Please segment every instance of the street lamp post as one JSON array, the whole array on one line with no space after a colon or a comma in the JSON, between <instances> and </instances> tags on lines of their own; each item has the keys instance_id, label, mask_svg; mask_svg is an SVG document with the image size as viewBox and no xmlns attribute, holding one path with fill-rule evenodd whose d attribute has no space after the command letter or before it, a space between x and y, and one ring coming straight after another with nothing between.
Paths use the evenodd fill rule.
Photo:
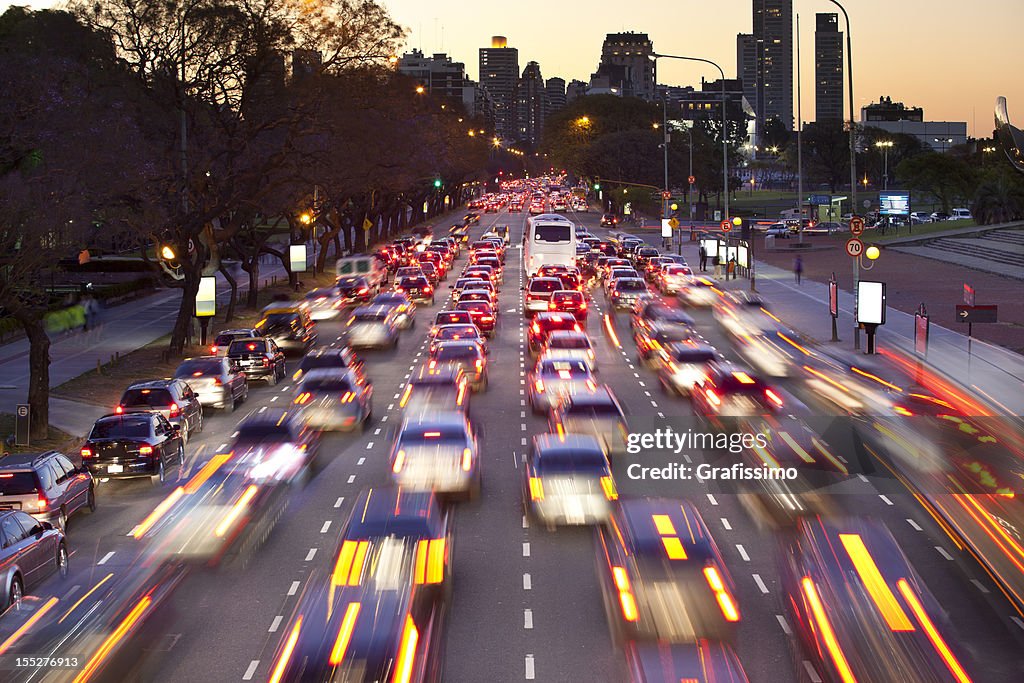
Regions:
<instances>
[{"instance_id":1,"label":"street lamp post","mask_svg":"<svg viewBox=\"0 0 1024 683\"><path fill-rule=\"evenodd\" d=\"M708 64L714 67L719 71L722 85L722 100L721 104L722 116L722 139L723 173L724 211L724 219L729 220L729 193L728 170L728 144L726 110L726 87L724 71L718 64L710 60L702 58L654 53L650 57L656 60L660 58L675 59L700 62Z\"/></svg>"},{"instance_id":2,"label":"street lamp post","mask_svg":"<svg viewBox=\"0 0 1024 683\"><path fill-rule=\"evenodd\" d=\"M893 141L888 140L886 141L878 141L874 143L875 146L882 149L884 157L883 186L883 190L888 190L888 155L889 149L893 147Z\"/></svg>"},{"instance_id":3,"label":"street lamp post","mask_svg":"<svg viewBox=\"0 0 1024 683\"><path fill-rule=\"evenodd\" d=\"M845 8L836 0L828 0L840 9L844 17L846 32L847 72L849 105L849 116L848 120L849 132L850 171L851 185L851 213L856 213L857 197L856 164L855 135L853 75L852 64L852 46L849 16ZM855 311L856 309L856 298L855 300Z\"/></svg>"}]
</instances>

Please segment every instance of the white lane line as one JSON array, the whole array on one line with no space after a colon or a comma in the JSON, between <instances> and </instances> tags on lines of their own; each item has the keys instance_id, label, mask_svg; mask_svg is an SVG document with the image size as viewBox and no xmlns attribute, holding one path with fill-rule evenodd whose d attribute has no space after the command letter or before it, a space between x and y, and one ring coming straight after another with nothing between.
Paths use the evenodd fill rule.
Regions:
<instances>
[{"instance_id":1,"label":"white lane line","mask_svg":"<svg viewBox=\"0 0 1024 683\"><path fill-rule=\"evenodd\" d=\"M333 507L336 508L340 508L343 503L344 499L344 497L339 497L335 502Z\"/></svg>"},{"instance_id":2,"label":"white lane line","mask_svg":"<svg viewBox=\"0 0 1024 683\"><path fill-rule=\"evenodd\" d=\"M260 414L264 413L267 409L267 406L264 406L260 408L258 412Z\"/></svg>"},{"instance_id":3,"label":"white lane line","mask_svg":"<svg viewBox=\"0 0 1024 683\"><path fill-rule=\"evenodd\" d=\"M289 386L285 386L282 388L280 393L287 393L290 389L290 384Z\"/></svg>"},{"instance_id":4,"label":"white lane line","mask_svg":"<svg viewBox=\"0 0 1024 683\"><path fill-rule=\"evenodd\" d=\"M525 411L521 411L521 418L526 418L526 413Z\"/></svg>"},{"instance_id":5,"label":"white lane line","mask_svg":"<svg viewBox=\"0 0 1024 683\"><path fill-rule=\"evenodd\" d=\"M320 533L326 533L329 529L331 525L331 520L326 520L323 524L321 528Z\"/></svg>"},{"instance_id":6,"label":"white lane line","mask_svg":"<svg viewBox=\"0 0 1024 683\"><path fill-rule=\"evenodd\" d=\"M535 675L534 656L531 654L527 654L525 658L525 680L535 680Z\"/></svg>"},{"instance_id":7,"label":"white lane line","mask_svg":"<svg viewBox=\"0 0 1024 683\"><path fill-rule=\"evenodd\" d=\"M271 402L277 401L279 397L278 396L274 396L270 398Z\"/></svg>"},{"instance_id":8,"label":"white lane line","mask_svg":"<svg viewBox=\"0 0 1024 683\"><path fill-rule=\"evenodd\" d=\"M368 443L366 449L369 450L373 448L375 442L371 441L369 442Z\"/></svg>"},{"instance_id":9,"label":"white lane line","mask_svg":"<svg viewBox=\"0 0 1024 683\"><path fill-rule=\"evenodd\" d=\"M664 419L665 417L663 413L659 412L658 413L658 417Z\"/></svg>"},{"instance_id":10,"label":"white lane line","mask_svg":"<svg viewBox=\"0 0 1024 683\"><path fill-rule=\"evenodd\" d=\"M301 584L298 580L292 582L288 590L287 595L292 596L296 594Z\"/></svg>"},{"instance_id":11,"label":"white lane line","mask_svg":"<svg viewBox=\"0 0 1024 683\"><path fill-rule=\"evenodd\" d=\"M684 460L689 464L692 464L692 459L690 455L685 453L683 455Z\"/></svg>"},{"instance_id":12,"label":"white lane line","mask_svg":"<svg viewBox=\"0 0 1024 683\"><path fill-rule=\"evenodd\" d=\"M522 547L522 551L523 557L530 557L531 551L529 542L523 542Z\"/></svg>"},{"instance_id":13,"label":"white lane line","mask_svg":"<svg viewBox=\"0 0 1024 683\"><path fill-rule=\"evenodd\" d=\"M645 382L641 381L639 381L638 384L642 387L646 387L646 386Z\"/></svg>"},{"instance_id":14,"label":"white lane line","mask_svg":"<svg viewBox=\"0 0 1024 683\"><path fill-rule=\"evenodd\" d=\"M522 517L522 528L525 529L529 528L528 516L524 515Z\"/></svg>"},{"instance_id":15,"label":"white lane line","mask_svg":"<svg viewBox=\"0 0 1024 683\"><path fill-rule=\"evenodd\" d=\"M385 415L382 418L381 416L381 421L382 423L387 421L389 416Z\"/></svg>"},{"instance_id":16,"label":"white lane line","mask_svg":"<svg viewBox=\"0 0 1024 683\"><path fill-rule=\"evenodd\" d=\"M730 523L728 519L723 517L722 519L721 517L721 522L723 526L726 530L732 530L731 524Z\"/></svg>"},{"instance_id":17,"label":"white lane line","mask_svg":"<svg viewBox=\"0 0 1024 683\"><path fill-rule=\"evenodd\" d=\"M364 464L365 460L365 457L360 457L357 462L357 465L361 465Z\"/></svg>"},{"instance_id":18,"label":"white lane line","mask_svg":"<svg viewBox=\"0 0 1024 683\"><path fill-rule=\"evenodd\" d=\"M976 579L970 579L971 583L981 592L985 594L989 594L990 592L981 582Z\"/></svg>"},{"instance_id":19,"label":"white lane line","mask_svg":"<svg viewBox=\"0 0 1024 683\"><path fill-rule=\"evenodd\" d=\"M922 531L922 529L916 522L916 521L910 518L906 518L908 519L906 520L911 527L916 531Z\"/></svg>"},{"instance_id":20,"label":"white lane line","mask_svg":"<svg viewBox=\"0 0 1024 683\"><path fill-rule=\"evenodd\" d=\"M648 391L644 391L644 394L648 397L650 398L653 395Z\"/></svg>"},{"instance_id":21,"label":"white lane line","mask_svg":"<svg viewBox=\"0 0 1024 683\"><path fill-rule=\"evenodd\" d=\"M218 452L222 451L226 448L227 444L226 443L222 443L217 447Z\"/></svg>"},{"instance_id":22,"label":"white lane line","mask_svg":"<svg viewBox=\"0 0 1024 683\"><path fill-rule=\"evenodd\" d=\"M532 590L532 581L530 573L523 573L523 590Z\"/></svg>"},{"instance_id":23,"label":"white lane line","mask_svg":"<svg viewBox=\"0 0 1024 683\"><path fill-rule=\"evenodd\" d=\"M389 411L393 409L394 405L393 403L392 403L388 405L387 410Z\"/></svg>"},{"instance_id":24,"label":"white lane line","mask_svg":"<svg viewBox=\"0 0 1024 683\"><path fill-rule=\"evenodd\" d=\"M268 630L269 633L273 633L277 631L281 622L283 618L280 614L274 617Z\"/></svg>"},{"instance_id":25,"label":"white lane line","mask_svg":"<svg viewBox=\"0 0 1024 683\"><path fill-rule=\"evenodd\" d=\"M244 674L243 675L242 680L248 681L252 679L259 665L260 660L252 660L249 664Z\"/></svg>"},{"instance_id":26,"label":"white lane line","mask_svg":"<svg viewBox=\"0 0 1024 683\"><path fill-rule=\"evenodd\" d=\"M101 558L97 563L97 565L103 565L115 555L115 551L110 551Z\"/></svg>"},{"instance_id":27,"label":"white lane line","mask_svg":"<svg viewBox=\"0 0 1024 683\"><path fill-rule=\"evenodd\" d=\"M776 618L785 634L788 635L792 635L791 629L787 621L783 615L777 613Z\"/></svg>"},{"instance_id":28,"label":"white lane line","mask_svg":"<svg viewBox=\"0 0 1024 683\"><path fill-rule=\"evenodd\" d=\"M888 505L892 506L893 502L886 496L881 494L879 494L880 499L882 500Z\"/></svg>"},{"instance_id":29,"label":"white lane line","mask_svg":"<svg viewBox=\"0 0 1024 683\"><path fill-rule=\"evenodd\" d=\"M526 444L527 446L527 441L526 437L522 437L521 440L521 445L525 446Z\"/></svg>"},{"instance_id":30,"label":"white lane line","mask_svg":"<svg viewBox=\"0 0 1024 683\"><path fill-rule=\"evenodd\" d=\"M868 481L868 479L863 474L859 473L857 474L858 478L863 482L867 483Z\"/></svg>"},{"instance_id":31,"label":"white lane line","mask_svg":"<svg viewBox=\"0 0 1024 683\"><path fill-rule=\"evenodd\" d=\"M803 660L803 665L808 675L809 679L811 683L822 683L822 680L818 674L809 660Z\"/></svg>"},{"instance_id":32,"label":"white lane line","mask_svg":"<svg viewBox=\"0 0 1024 683\"><path fill-rule=\"evenodd\" d=\"M379 435L381 432L381 428L376 428L374 434L375 435Z\"/></svg>"},{"instance_id":33,"label":"white lane line","mask_svg":"<svg viewBox=\"0 0 1024 683\"><path fill-rule=\"evenodd\" d=\"M736 544L736 548L741 557L745 562L749 562L750 560L749 556L744 548L741 544Z\"/></svg>"},{"instance_id":34,"label":"white lane line","mask_svg":"<svg viewBox=\"0 0 1024 683\"><path fill-rule=\"evenodd\" d=\"M935 546L935 548L939 553L941 555L948 561L952 561L953 559L945 549L940 546Z\"/></svg>"},{"instance_id":35,"label":"white lane line","mask_svg":"<svg viewBox=\"0 0 1024 683\"><path fill-rule=\"evenodd\" d=\"M1015 616L1010 616L1011 620L1020 628L1024 631L1024 621L1022 621L1019 617Z\"/></svg>"},{"instance_id":36,"label":"white lane line","mask_svg":"<svg viewBox=\"0 0 1024 683\"><path fill-rule=\"evenodd\" d=\"M761 575L754 573L752 576L760 591L764 594L768 594L769 590L760 576Z\"/></svg>"},{"instance_id":37,"label":"white lane line","mask_svg":"<svg viewBox=\"0 0 1024 683\"><path fill-rule=\"evenodd\" d=\"M717 506L718 502L714 495L710 493L709 493L707 494L706 494L711 504Z\"/></svg>"},{"instance_id":38,"label":"white lane line","mask_svg":"<svg viewBox=\"0 0 1024 683\"><path fill-rule=\"evenodd\" d=\"M533 614L531 609L524 609L524 629L533 629Z\"/></svg>"},{"instance_id":39,"label":"white lane line","mask_svg":"<svg viewBox=\"0 0 1024 683\"><path fill-rule=\"evenodd\" d=\"M639 378L641 376L637 373L635 372L633 373L635 378Z\"/></svg>"},{"instance_id":40,"label":"white lane line","mask_svg":"<svg viewBox=\"0 0 1024 683\"><path fill-rule=\"evenodd\" d=\"M352 483L353 483L355 479L355 475L350 475L348 478L347 483L351 484Z\"/></svg>"},{"instance_id":41,"label":"white lane line","mask_svg":"<svg viewBox=\"0 0 1024 683\"><path fill-rule=\"evenodd\" d=\"M313 560L317 552L317 548L314 547L309 550L306 556L304 561L308 562Z\"/></svg>"},{"instance_id":42,"label":"white lane line","mask_svg":"<svg viewBox=\"0 0 1024 683\"><path fill-rule=\"evenodd\" d=\"M396 393L393 397L393 399L398 400L401 394L400 393Z\"/></svg>"}]
</instances>

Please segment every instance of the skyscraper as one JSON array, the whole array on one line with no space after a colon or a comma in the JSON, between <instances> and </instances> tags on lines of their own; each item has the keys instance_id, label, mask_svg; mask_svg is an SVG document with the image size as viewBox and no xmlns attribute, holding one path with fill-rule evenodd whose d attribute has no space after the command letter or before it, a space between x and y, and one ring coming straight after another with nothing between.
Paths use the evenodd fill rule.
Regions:
<instances>
[{"instance_id":1,"label":"skyscraper","mask_svg":"<svg viewBox=\"0 0 1024 683\"><path fill-rule=\"evenodd\" d=\"M843 121L843 33L838 31L838 15L834 13L817 13L816 18L815 43L815 120L819 122L826 121Z\"/></svg>"},{"instance_id":2,"label":"skyscraper","mask_svg":"<svg viewBox=\"0 0 1024 683\"><path fill-rule=\"evenodd\" d=\"M656 96L656 84L655 61L649 57L654 53L652 42L646 33L623 32L625 33L607 34L602 49L602 55L597 71L591 76L591 89L631 97L636 97L647 100L654 100Z\"/></svg>"},{"instance_id":3,"label":"skyscraper","mask_svg":"<svg viewBox=\"0 0 1024 683\"><path fill-rule=\"evenodd\" d=\"M768 121L775 118L791 131L793 127L794 84L793 79L793 23L792 0L753 0L753 37L755 44L757 85L753 104L757 117L758 138Z\"/></svg>"},{"instance_id":4,"label":"skyscraper","mask_svg":"<svg viewBox=\"0 0 1024 683\"><path fill-rule=\"evenodd\" d=\"M752 34L737 34L737 76L742 82L744 96L752 106L756 103L757 81L757 44Z\"/></svg>"},{"instance_id":5,"label":"skyscraper","mask_svg":"<svg viewBox=\"0 0 1024 683\"><path fill-rule=\"evenodd\" d=\"M556 112L567 104L566 85L565 80L559 77L553 77L546 80L547 109L546 113L549 114Z\"/></svg>"},{"instance_id":6,"label":"skyscraper","mask_svg":"<svg viewBox=\"0 0 1024 683\"><path fill-rule=\"evenodd\" d=\"M538 62L532 61L525 66L517 88L517 98L516 119L518 130L514 140L525 142L532 146L536 145L540 140L544 122L547 100L546 86Z\"/></svg>"},{"instance_id":7,"label":"skyscraper","mask_svg":"<svg viewBox=\"0 0 1024 683\"><path fill-rule=\"evenodd\" d=\"M517 49L507 47L507 39L502 36L493 36L491 48L479 48L480 85L487 90L493 103L496 133L502 140L515 140L519 138L515 119L517 102L516 91L519 78L518 55Z\"/></svg>"}]
</instances>

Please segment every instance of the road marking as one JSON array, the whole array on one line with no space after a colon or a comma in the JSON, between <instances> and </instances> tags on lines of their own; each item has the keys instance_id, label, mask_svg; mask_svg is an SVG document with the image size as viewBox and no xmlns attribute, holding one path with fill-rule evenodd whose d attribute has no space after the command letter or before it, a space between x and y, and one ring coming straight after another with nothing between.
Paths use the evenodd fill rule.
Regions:
<instances>
[{"instance_id":1,"label":"road marking","mask_svg":"<svg viewBox=\"0 0 1024 683\"><path fill-rule=\"evenodd\" d=\"M525 529L529 528L528 516L524 515L522 517L522 528Z\"/></svg>"},{"instance_id":2,"label":"road marking","mask_svg":"<svg viewBox=\"0 0 1024 683\"><path fill-rule=\"evenodd\" d=\"M401 394L400 393L396 393L393 397L393 399L398 400ZM390 407L389 408L390 410Z\"/></svg>"},{"instance_id":3,"label":"road marking","mask_svg":"<svg viewBox=\"0 0 1024 683\"><path fill-rule=\"evenodd\" d=\"M103 565L115 555L115 551L110 551L101 558L97 563L97 565Z\"/></svg>"},{"instance_id":4,"label":"road marking","mask_svg":"<svg viewBox=\"0 0 1024 683\"><path fill-rule=\"evenodd\" d=\"M1020 628L1024 631L1024 621L1023 621L1018 617L1014 615L1010 617L1013 622Z\"/></svg>"},{"instance_id":5,"label":"road marking","mask_svg":"<svg viewBox=\"0 0 1024 683\"><path fill-rule=\"evenodd\" d=\"M803 660L803 664L811 683L822 683L822 680L813 666L809 660Z\"/></svg>"},{"instance_id":6,"label":"road marking","mask_svg":"<svg viewBox=\"0 0 1024 683\"><path fill-rule=\"evenodd\" d=\"M723 526L726 530L732 530L731 524L727 518L721 518L721 522Z\"/></svg>"},{"instance_id":7,"label":"road marking","mask_svg":"<svg viewBox=\"0 0 1024 683\"><path fill-rule=\"evenodd\" d=\"M658 417L664 419L665 417L663 413L662 412L658 412Z\"/></svg>"},{"instance_id":8,"label":"road marking","mask_svg":"<svg viewBox=\"0 0 1024 683\"><path fill-rule=\"evenodd\" d=\"M270 398L271 402L272 402L276 401L279 397L278 396L274 396Z\"/></svg>"},{"instance_id":9,"label":"road marking","mask_svg":"<svg viewBox=\"0 0 1024 683\"><path fill-rule=\"evenodd\" d=\"M349 484L353 483L355 479L355 475L350 475L347 481Z\"/></svg>"},{"instance_id":10,"label":"road marking","mask_svg":"<svg viewBox=\"0 0 1024 683\"><path fill-rule=\"evenodd\" d=\"M219 451L223 451L226 448L227 444L225 443L223 443L219 445L217 450Z\"/></svg>"},{"instance_id":11,"label":"road marking","mask_svg":"<svg viewBox=\"0 0 1024 683\"><path fill-rule=\"evenodd\" d=\"M971 583L980 591L985 594L989 594L990 592L981 582L976 579L971 579Z\"/></svg>"},{"instance_id":12,"label":"road marking","mask_svg":"<svg viewBox=\"0 0 1024 683\"><path fill-rule=\"evenodd\" d=\"M530 557L531 551L529 542L523 542L522 549L523 557Z\"/></svg>"},{"instance_id":13,"label":"road marking","mask_svg":"<svg viewBox=\"0 0 1024 683\"><path fill-rule=\"evenodd\" d=\"M892 506L893 502L886 496L881 494L879 494L880 499L882 500L888 505Z\"/></svg>"},{"instance_id":14,"label":"road marking","mask_svg":"<svg viewBox=\"0 0 1024 683\"><path fill-rule=\"evenodd\" d=\"M741 557L744 561L749 562L750 560L749 556L741 544L736 544L736 548Z\"/></svg>"},{"instance_id":15,"label":"road marking","mask_svg":"<svg viewBox=\"0 0 1024 683\"><path fill-rule=\"evenodd\" d=\"M314 547L309 550L306 556L304 561L307 562L312 561L315 556L317 552L317 548Z\"/></svg>"},{"instance_id":16,"label":"road marking","mask_svg":"<svg viewBox=\"0 0 1024 683\"><path fill-rule=\"evenodd\" d=\"M776 618L785 634L788 635L793 635L789 625L787 621L783 615L777 614Z\"/></svg>"},{"instance_id":17,"label":"road marking","mask_svg":"<svg viewBox=\"0 0 1024 683\"><path fill-rule=\"evenodd\" d=\"M290 385L282 388L280 393L285 393L289 391L290 389Z\"/></svg>"},{"instance_id":18,"label":"road marking","mask_svg":"<svg viewBox=\"0 0 1024 683\"><path fill-rule=\"evenodd\" d=\"M287 595L292 596L296 594L300 586L300 581L297 580L292 582L288 590Z\"/></svg>"},{"instance_id":19,"label":"road marking","mask_svg":"<svg viewBox=\"0 0 1024 683\"><path fill-rule=\"evenodd\" d=\"M752 576L760 591L764 594L768 594L769 590L763 581L759 574L754 573Z\"/></svg>"},{"instance_id":20,"label":"road marking","mask_svg":"<svg viewBox=\"0 0 1024 683\"><path fill-rule=\"evenodd\" d=\"M710 493L709 493L707 494L706 494L711 504L717 506L718 502L714 495Z\"/></svg>"},{"instance_id":21,"label":"road marking","mask_svg":"<svg viewBox=\"0 0 1024 683\"><path fill-rule=\"evenodd\" d=\"M360 457L357 462L357 465L361 465L364 464L365 460L365 457Z\"/></svg>"},{"instance_id":22,"label":"road marking","mask_svg":"<svg viewBox=\"0 0 1024 683\"><path fill-rule=\"evenodd\" d=\"M366 449L369 450L373 448L374 444L373 440L372 442L368 442Z\"/></svg>"},{"instance_id":23,"label":"road marking","mask_svg":"<svg viewBox=\"0 0 1024 683\"><path fill-rule=\"evenodd\" d=\"M320 533L326 533L329 529L331 525L331 520L326 520L323 524Z\"/></svg>"},{"instance_id":24,"label":"road marking","mask_svg":"<svg viewBox=\"0 0 1024 683\"><path fill-rule=\"evenodd\" d=\"M526 413L525 411L521 411L521 418L526 418Z\"/></svg>"},{"instance_id":25,"label":"road marking","mask_svg":"<svg viewBox=\"0 0 1024 683\"><path fill-rule=\"evenodd\" d=\"M690 455L685 453L683 455L684 460L689 464L692 464L692 459Z\"/></svg>"},{"instance_id":26,"label":"road marking","mask_svg":"<svg viewBox=\"0 0 1024 683\"><path fill-rule=\"evenodd\" d=\"M908 524L915 530L918 531L922 531L922 528L917 524L915 520L908 518L907 519Z\"/></svg>"},{"instance_id":27,"label":"road marking","mask_svg":"<svg viewBox=\"0 0 1024 683\"><path fill-rule=\"evenodd\" d=\"M653 395L648 391L644 391L644 393L647 397L651 397Z\"/></svg>"},{"instance_id":28,"label":"road marking","mask_svg":"<svg viewBox=\"0 0 1024 683\"><path fill-rule=\"evenodd\" d=\"M941 555L948 561L952 561L953 559L945 549L940 546L935 546L935 548L939 553Z\"/></svg>"},{"instance_id":29,"label":"road marking","mask_svg":"<svg viewBox=\"0 0 1024 683\"><path fill-rule=\"evenodd\" d=\"M633 373L635 378L639 378L641 376L637 373L635 372Z\"/></svg>"},{"instance_id":30,"label":"road marking","mask_svg":"<svg viewBox=\"0 0 1024 683\"><path fill-rule=\"evenodd\" d=\"M526 437L522 437L521 440L521 445L525 446L526 444L527 446L527 441Z\"/></svg>"},{"instance_id":31,"label":"road marking","mask_svg":"<svg viewBox=\"0 0 1024 683\"><path fill-rule=\"evenodd\" d=\"M530 573L523 573L523 590L532 590L532 581Z\"/></svg>"},{"instance_id":32,"label":"road marking","mask_svg":"<svg viewBox=\"0 0 1024 683\"><path fill-rule=\"evenodd\" d=\"M525 680L534 680L535 678L534 656L531 654L527 654L525 658Z\"/></svg>"},{"instance_id":33,"label":"road marking","mask_svg":"<svg viewBox=\"0 0 1024 683\"><path fill-rule=\"evenodd\" d=\"M389 416L385 415L381 418L381 421L382 423L387 421Z\"/></svg>"},{"instance_id":34,"label":"road marking","mask_svg":"<svg viewBox=\"0 0 1024 683\"><path fill-rule=\"evenodd\" d=\"M639 381L638 384L642 387L646 387L646 385L643 381Z\"/></svg>"},{"instance_id":35,"label":"road marking","mask_svg":"<svg viewBox=\"0 0 1024 683\"><path fill-rule=\"evenodd\" d=\"M344 499L343 495L342 497L337 498L333 507L336 508L340 508L343 503Z\"/></svg>"},{"instance_id":36,"label":"road marking","mask_svg":"<svg viewBox=\"0 0 1024 683\"><path fill-rule=\"evenodd\" d=\"M387 410L389 411L393 409L394 405L393 403L392 403L388 405ZM397 396L396 397L397 399Z\"/></svg>"},{"instance_id":37,"label":"road marking","mask_svg":"<svg viewBox=\"0 0 1024 683\"><path fill-rule=\"evenodd\" d=\"M260 660L252 660L248 666L242 678L242 679L247 681L252 679L258 666L259 666Z\"/></svg>"},{"instance_id":38,"label":"road marking","mask_svg":"<svg viewBox=\"0 0 1024 683\"><path fill-rule=\"evenodd\" d=\"M531 609L524 609L524 629L533 629L533 615Z\"/></svg>"},{"instance_id":39,"label":"road marking","mask_svg":"<svg viewBox=\"0 0 1024 683\"><path fill-rule=\"evenodd\" d=\"M868 481L867 477L864 475L860 473L857 474L858 478L863 482L867 483Z\"/></svg>"},{"instance_id":40,"label":"road marking","mask_svg":"<svg viewBox=\"0 0 1024 683\"><path fill-rule=\"evenodd\" d=\"M380 434L381 430L381 428L376 428L374 434L375 436Z\"/></svg>"},{"instance_id":41,"label":"road marking","mask_svg":"<svg viewBox=\"0 0 1024 683\"><path fill-rule=\"evenodd\" d=\"M269 633L273 633L277 631L281 622L283 618L280 614L274 617L268 630Z\"/></svg>"},{"instance_id":42,"label":"road marking","mask_svg":"<svg viewBox=\"0 0 1024 683\"><path fill-rule=\"evenodd\" d=\"M260 408L258 412L260 414L264 413L267 409L267 406L264 406Z\"/></svg>"}]
</instances>

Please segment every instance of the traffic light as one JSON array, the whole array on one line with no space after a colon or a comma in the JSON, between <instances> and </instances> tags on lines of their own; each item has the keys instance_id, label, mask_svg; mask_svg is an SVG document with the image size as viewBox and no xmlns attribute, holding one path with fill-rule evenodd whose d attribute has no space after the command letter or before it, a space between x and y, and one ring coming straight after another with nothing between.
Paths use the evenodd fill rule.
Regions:
<instances>
[{"instance_id":1,"label":"traffic light","mask_svg":"<svg viewBox=\"0 0 1024 683\"><path fill-rule=\"evenodd\" d=\"M600 178L596 178L594 183L593 188L596 191L601 189L600 180Z\"/></svg>"},{"instance_id":2,"label":"traffic light","mask_svg":"<svg viewBox=\"0 0 1024 683\"><path fill-rule=\"evenodd\" d=\"M440 178L436 178L435 180L434 178L433 184L435 188L441 188L443 183L441 179Z\"/></svg>"}]
</instances>

